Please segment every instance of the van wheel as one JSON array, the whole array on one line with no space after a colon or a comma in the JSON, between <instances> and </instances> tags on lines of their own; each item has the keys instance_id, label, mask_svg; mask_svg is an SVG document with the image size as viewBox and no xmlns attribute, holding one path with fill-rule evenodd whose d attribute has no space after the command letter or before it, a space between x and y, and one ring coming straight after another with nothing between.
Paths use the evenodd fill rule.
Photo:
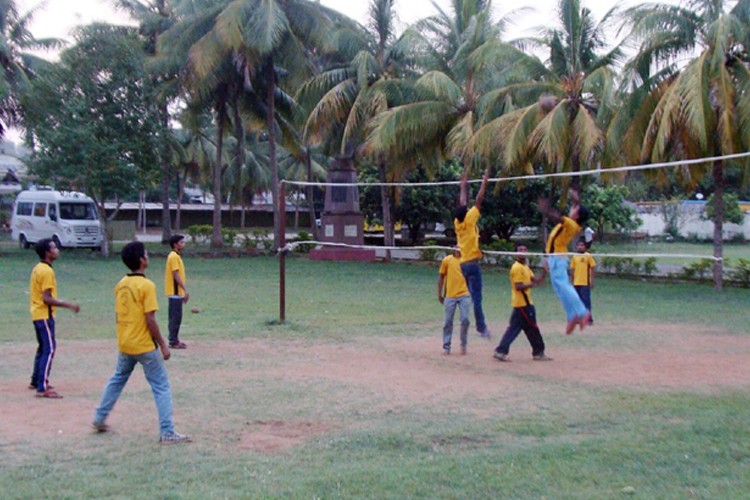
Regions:
<instances>
[{"instance_id":1,"label":"van wheel","mask_svg":"<svg viewBox=\"0 0 750 500\"><path fill-rule=\"evenodd\" d=\"M31 244L27 241L26 237L23 234L19 236L19 246L22 248L27 249L31 247Z\"/></svg>"},{"instance_id":2,"label":"van wheel","mask_svg":"<svg viewBox=\"0 0 750 500\"><path fill-rule=\"evenodd\" d=\"M62 249L63 247L59 239L55 234L52 238L53 241L58 249Z\"/></svg>"}]
</instances>

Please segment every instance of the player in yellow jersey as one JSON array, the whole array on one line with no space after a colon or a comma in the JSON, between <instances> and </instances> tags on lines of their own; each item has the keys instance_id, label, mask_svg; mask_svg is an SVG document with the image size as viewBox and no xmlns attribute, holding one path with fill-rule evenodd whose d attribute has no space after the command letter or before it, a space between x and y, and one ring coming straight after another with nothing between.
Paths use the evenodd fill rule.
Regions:
<instances>
[{"instance_id":1,"label":"player in yellow jersey","mask_svg":"<svg viewBox=\"0 0 750 500\"><path fill-rule=\"evenodd\" d=\"M461 354L465 355L467 351L468 330L470 323L469 315L471 300L468 288L460 267L460 250L455 249L452 255L448 255L442 260L438 280L438 301L445 306L445 314L443 328L443 350L445 355L449 355L451 350L453 323L456 307L458 307L460 316L460 334Z\"/></svg>"},{"instance_id":2,"label":"player in yellow jersey","mask_svg":"<svg viewBox=\"0 0 750 500\"><path fill-rule=\"evenodd\" d=\"M171 353L161 334L154 315L158 309L156 287L144 274L149 264L148 254L142 242L134 241L126 244L121 253L122 260L131 272L119 281L115 288L115 307L117 326L117 336L119 352L115 371L107 383L99 405L94 414L93 427L100 432L107 432L110 428L105 422L118 399L136 365L141 364L146 378L151 388L156 405L159 419L160 444L172 444L192 441L189 436L178 434L174 429L171 389L165 363L170 357Z\"/></svg>"},{"instance_id":3,"label":"player in yellow jersey","mask_svg":"<svg viewBox=\"0 0 750 500\"><path fill-rule=\"evenodd\" d=\"M36 242L35 250L41 261L33 268L30 278L30 312L38 343L29 389L36 389L36 397L56 399L63 398L49 383L48 379L51 371L52 362L56 352L55 312L57 307L67 308L78 314L80 308L78 304L64 301L57 298L57 286L55 274L52 266L53 262L59 258L60 251L52 239L46 238Z\"/></svg>"},{"instance_id":4,"label":"player in yellow jersey","mask_svg":"<svg viewBox=\"0 0 750 500\"><path fill-rule=\"evenodd\" d=\"M183 304L187 303L189 299L189 294L186 287L186 276L184 263L182 259L182 253L185 247L184 235L177 234L172 236L169 240L171 251L168 255L165 267L165 294L168 298L168 322L169 346L174 349L186 349L187 345L179 339L179 332L182 320Z\"/></svg>"},{"instance_id":5,"label":"player in yellow jersey","mask_svg":"<svg viewBox=\"0 0 750 500\"><path fill-rule=\"evenodd\" d=\"M485 170L481 185L473 207L468 208L469 189L466 174L461 178L461 184L459 205L455 212L454 227L457 238L457 243L461 253L461 269L467 284L472 300L475 318L476 328L481 337L489 339L491 335L486 323L482 305L482 276L480 264L482 253L479 247L479 233L477 225L480 217L480 210L485 194L486 186L490 171Z\"/></svg>"},{"instance_id":6,"label":"player in yellow jersey","mask_svg":"<svg viewBox=\"0 0 750 500\"><path fill-rule=\"evenodd\" d=\"M510 361L508 357L510 346L522 330L524 332L532 348L532 359L538 361L549 361L553 359L545 355L545 345L536 318L535 306L531 297L531 289L544 281L545 274L543 269L541 276L536 277L526 261L528 249L524 243L518 242L516 246L515 262L510 270L510 277L513 309L508 327L494 353L494 357L500 361Z\"/></svg>"},{"instance_id":7,"label":"player in yellow jersey","mask_svg":"<svg viewBox=\"0 0 750 500\"><path fill-rule=\"evenodd\" d=\"M568 245L581 230L588 218L588 210L581 205L577 190L571 188L570 195L572 203L568 216L561 215L558 211L552 208L548 200L544 199L539 199L539 208L551 221L560 221L552 230L549 235L546 248L547 258L546 264L549 270L552 287L562 304L567 317L566 334L571 334L577 325L583 330L588 323L590 314L570 282L568 274Z\"/></svg>"},{"instance_id":8,"label":"player in yellow jersey","mask_svg":"<svg viewBox=\"0 0 750 500\"><path fill-rule=\"evenodd\" d=\"M572 256L570 267L572 276L573 285L577 293L590 313L589 318L588 325L592 325L593 321L591 297L591 291L594 287L595 269L596 261L587 250L588 244L585 238L580 238L576 245L576 249L579 255Z\"/></svg>"}]
</instances>

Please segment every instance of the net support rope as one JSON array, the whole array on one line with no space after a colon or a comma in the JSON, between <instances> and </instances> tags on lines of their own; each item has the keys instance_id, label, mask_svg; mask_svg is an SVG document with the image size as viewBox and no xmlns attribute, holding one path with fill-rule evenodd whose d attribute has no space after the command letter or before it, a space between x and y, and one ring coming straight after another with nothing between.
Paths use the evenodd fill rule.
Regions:
<instances>
[{"instance_id":1,"label":"net support rope","mask_svg":"<svg viewBox=\"0 0 750 500\"><path fill-rule=\"evenodd\" d=\"M750 152L743 152L734 154L677 161L656 163L589 170L577 172L563 172L494 178L489 178L488 182L496 183L523 180L568 177L581 177L585 176L668 168L679 166L689 166L719 161L723 161L746 158L750 156ZM460 185L461 181L421 182L410 183L380 182L331 183L288 180L280 180L281 183L298 186L332 186L353 187L357 186L386 187L430 187L452 185ZM481 179L467 180L468 183L482 183Z\"/></svg>"},{"instance_id":2,"label":"net support rope","mask_svg":"<svg viewBox=\"0 0 750 500\"><path fill-rule=\"evenodd\" d=\"M456 247L435 245L425 246L388 246L366 245L356 245L341 243L305 240L304 241L288 242L279 252L288 253L294 251L297 247L305 245L336 247L350 249L405 251L440 250L451 252L455 250ZM650 253L634 254L612 253L595 253L594 256L599 257L624 258L661 258L665 257L681 259L703 259L715 261L722 261L725 259L713 256L690 254L679 254L681 253L667 254L662 253L656 254ZM532 256L536 256L545 258L551 255L558 256L570 256L581 255L577 252L558 253L552 254L533 252L524 252L525 255ZM483 255L500 256L508 256L513 257L520 254L514 251L502 251L482 250Z\"/></svg>"}]
</instances>

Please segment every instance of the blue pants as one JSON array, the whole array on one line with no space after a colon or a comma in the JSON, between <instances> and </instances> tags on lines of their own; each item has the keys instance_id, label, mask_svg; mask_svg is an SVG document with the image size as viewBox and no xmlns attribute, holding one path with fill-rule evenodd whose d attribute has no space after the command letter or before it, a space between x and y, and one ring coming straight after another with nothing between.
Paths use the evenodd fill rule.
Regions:
<instances>
[{"instance_id":1,"label":"blue pants","mask_svg":"<svg viewBox=\"0 0 750 500\"><path fill-rule=\"evenodd\" d=\"M581 300L590 313L592 311L591 296L591 290L589 286L575 286L575 289ZM593 314L590 319L590 323L593 323Z\"/></svg>"},{"instance_id":2,"label":"blue pants","mask_svg":"<svg viewBox=\"0 0 750 500\"><path fill-rule=\"evenodd\" d=\"M473 305L476 326L476 330L480 333L487 331L487 327L482 306L482 277L481 268L477 260L460 264L461 270L467 284Z\"/></svg>"},{"instance_id":3,"label":"blue pants","mask_svg":"<svg viewBox=\"0 0 750 500\"><path fill-rule=\"evenodd\" d=\"M55 322L54 318L46 319L33 321L38 345L35 357L33 372L31 378L31 384L36 386L37 392L46 392L53 359L56 351Z\"/></svg>"},{"instance_id":4,"label":"blue pants","mask_svg":"<svg viewBox=\"0 0 750 500\"><path fill-rule=\"evenodd\" d=\"M570 281L568 274L568 269L569 265L568 258L563 256L550 256L548 262L552 287L562 304L569 322L577 318L582 318L587 314L588 310L579 297Z\"/></svg>"},{"instance_id":5,"label":"blue pants","mask_svg":"<svg viewBox=\"0 0 750 500\"><path fill-rule=\"evenodd\" d=\"M545 345L539 328L536 319L535 308L532 304L524 307L514 308L512 312L509 324L498 346L495 351L499 353L505 354L509 353L510 346L522 330L523 330L532 348L532 356L544 354L545 350Z\"/></svg>"},{"instance_id":6,"label":"blue pants","mask_svg":"<svg viewBox=\"0 0 750 500\"><path fill-rule=\"evenodd\" d=\"M449 352L451 347L453 324L456 307L458 307L460 316L460 340L462 349L467 347L468 331L470 323L469 315L471 300L469 295L456 298L444 298L445 316L443 328L443 349Z\"/></svg>"},{"instance_id":7,"label":"blue pants","mask_svg":"<svg viewBox=\"0 0 750 500\"><path fill-rule=\"evenodd\" d=\"M99 405L95 411L94 422L104 423L107 417L112 410L127 382L136 364L141 364L146 378L151 388L158 412L160 433L162 435L174 432L172 401L171 390L165 364L159 348L152 351L137 355L129 355L119 352L115 371L106 386Z\"/></svg>"}]
</instances>

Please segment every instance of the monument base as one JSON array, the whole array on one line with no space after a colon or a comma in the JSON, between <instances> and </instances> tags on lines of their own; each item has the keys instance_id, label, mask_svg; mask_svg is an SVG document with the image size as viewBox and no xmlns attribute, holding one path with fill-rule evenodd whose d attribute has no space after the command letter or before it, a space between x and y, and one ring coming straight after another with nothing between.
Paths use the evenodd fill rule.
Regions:
<instances>
[{"instance_id":1,"label":"monument base","mask_svg":"<svg viewBox=\"0 0 750 500\"><path fill-rule=\"evenodd\" d=\"M324 261L345 261L374 262L377 260L376 255L376 251L372 249L346 248L336 247L324 247L312 249L309 253L310 259Z\"/></svg>"}]
</instances>

